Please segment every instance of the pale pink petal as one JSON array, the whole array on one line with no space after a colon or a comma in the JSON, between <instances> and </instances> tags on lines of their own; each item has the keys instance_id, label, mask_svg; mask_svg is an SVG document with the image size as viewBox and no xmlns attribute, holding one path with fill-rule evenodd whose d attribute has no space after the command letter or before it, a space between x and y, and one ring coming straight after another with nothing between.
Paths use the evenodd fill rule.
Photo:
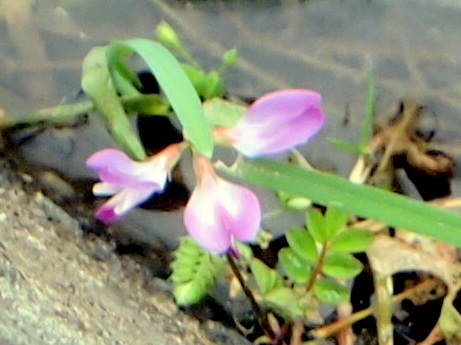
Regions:
<instances>
[{"instance_id":1,"label":"pale pink petal","mask_svg":"<svg viewBox=\"0 0 461 345\"><path fill-rule=\"evenodd\" d=\"M218 190L217 200L219 201L217 210L220 217L222 226L229 229L229 233L237 239L246 242L254 240L259 229L261 217L261 212L259 200L256 196L250 189L219 179L220 187Z\"/></svg>"},{"instance_id":2,"label":"pale pink petal","mask_svg":"<svg viewBox=\"0 0 461 345\"><path fill-rule=\"evenodd\" d=\"M186 206L184 213L184 222L189 234L204 248L212 253L219 254L226 252L230 248L231 242L231 236L227 229L221 226L216 211L215 199L198 188L196 188Z\"/></svg>"},{"instance_id":3,"label":"pale pink petal","mask_svg":"<svg viewBox=\"0 0 461 345\"><path fill-rule=\"evenodd\" d=\"M319 132L325 121L325 117L320 105L322 96L316 91L304 89L289 89L265 94L251 105L242 119L233 127L217 133L229 137L229 142L242 154L249 157L255 157L280 153L306 142Z\"/></svg>"},{"instance_id":4,"label":"pale pink petal","mask_svg":"<svg viewBox=\"0 0 461 345\"><path fill-rule=\"evenodd\" d=\"M244 117L245 121L258 123L267 121L272 118L278 118L281 120L287 120L300 114L305 112L306 108L315 107L320 107L322 97L320 93L316 91L307 89L285 89L279 91L271 92L264 95L251 104Z\"/></svg>"},{"instance_id":5,"label":"pale pink petal","mask_svg":"<svg viewBox=\"0 0 461 345\"><path fill-rule=\"evenodd\" d=\"M216 254L220 254L229 251L233 245L234 238L244 241L250 241L254 239L259 228L261 217L261 213L259 201L254 193L250 189L229 182L216 175L209 161L203 157L197 157L194 161L199 180L186 207L184 215L184 223L190 235L204 248Z\"/></svg>"},{"instance_id":6,"label":"pale pink petal","mask_svg":"<svg viewBox=\"0 0 461 345\"><path fill-rule=\"evenodd\" d=\"M318 108L306 110L306 114L302 114L298 117L282 123L274 123L268 124L264 130L253 130L241 127L234 132L234 135L237 139L234 144L235 148L244 155L250 157L254 157L262 155L268 155L280 153L307 142L320 131L324 123L325 118L323 112Z\"/></svg>"},{"instance_id":7,"label":"pale pink petal","mask_svg":"<svg viewBox=\"0 0 461 345\"><path fill-rule=\"evenodd\" d=\"M86 161L86 165L91 169L98 170L103 168L112 167L114 170L123 171L129 170L133 161L122 151L116 149L108 148L96 152L91 155Z\"/></svg>"}]
</instances>

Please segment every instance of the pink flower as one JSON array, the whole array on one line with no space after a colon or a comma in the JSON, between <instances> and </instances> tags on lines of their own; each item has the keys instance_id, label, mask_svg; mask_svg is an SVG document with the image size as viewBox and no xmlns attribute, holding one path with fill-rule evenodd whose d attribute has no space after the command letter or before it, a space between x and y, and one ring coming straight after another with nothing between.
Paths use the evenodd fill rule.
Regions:
<instances>
[{"instance_id":1,"label":"pink flower","mask_svg":"<svg viewBox=\"0 0 461 345\"><path fill-rule=\"evenodd\" d=\"M140 204L148 199L150 196L163 190L167 181L169 170L175 165L181 154L184 147L183 143L169 145L164 150L142 162L134 161L123 152L116 149L104 149L95 153L88 158L86 162L88 167L97 171L102 182L96 183L93 188L93 193L97 196L113 196L96 211L96 217L107 224L115 221Z\"/></svg>"},{"instance_id":2,"label":"pink flower","mask_svg":"<svg viewBox=\"0 0 461 345\"><path fill-rule=\"evenodd\" d=\"M325 117L320 105L321 101L321 94L315 91L307 89L287 89L269 93L259 98L250 105L242 119L234 127L215 129L215 137L218 142L230 144L241 153L250 158L280 153L306 142L319 132L324 123Z\"/></svg>"},{"instance_id":3,"label":"pink flower","mask_svg":"<svg viewBox=\"0 0 461 345\"><path fill-rule=\"evenodd\" d=\"M194 161L198 182L185 209L184 222L189 233L201 246L213 253L218 254L230 251L236 254L235 239L246 242L254 240L260 225L261 213L259 201L255 194L248 188L231 183L219 177L208 159L202 156L196 156Z\"/></svg>"}]
</instances>

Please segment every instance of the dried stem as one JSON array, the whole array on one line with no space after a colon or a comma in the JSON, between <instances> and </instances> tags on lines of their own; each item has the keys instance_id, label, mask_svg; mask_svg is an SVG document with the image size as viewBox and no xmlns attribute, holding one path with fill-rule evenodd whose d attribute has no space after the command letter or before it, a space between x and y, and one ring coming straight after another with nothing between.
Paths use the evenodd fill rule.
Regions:
<instances>
[{"instance_id":1,"label":"dried stem","mask_svg":"<svg viewBox=\"0 0 461 345\"><path fill-rule=\"evenodd\" d=\"M226 256L230 266L233 272L240 284L242 289L249 301L251 305L253 311L261 327L268 337L274 340L274 333L267 320L266 314L263 311L255 299L251 291L247 286L241 274L239 269L236 264L234 259L231 254L228 253Z\"/></svg>"},{"instance_id":2,"label":"dried stem","mask_svg":"<svg viewBox=\"0 0 461 345\"><path fill-rule=\"evenodd\" d=\"M329 337L338 332L345 327L349 326L360 320L361 320L371 315L376 312L376 306L373 306L357 312L353 314L347 319L342 319L327 325L311 331L310 334L316 338L320 338L324 339ZM400 302L405 299L422 291L426 291L428 288L432 286L429 281L425 281L411 288L406 290L399 294L391 297L391 302L394 303Z\"/></svg>"}]
</instances>

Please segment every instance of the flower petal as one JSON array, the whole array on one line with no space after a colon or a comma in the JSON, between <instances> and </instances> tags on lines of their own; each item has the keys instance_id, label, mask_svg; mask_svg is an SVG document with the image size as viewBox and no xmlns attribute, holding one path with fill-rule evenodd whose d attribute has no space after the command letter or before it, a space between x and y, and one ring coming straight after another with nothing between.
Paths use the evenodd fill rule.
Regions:
<instances>
[{"instance_id":1,"label":"flower petal","mask_svg":"<svg viewBox=\"0 0 461 345\"><path fill-rule=\"evenodd\" d=\"M261 217L261 213L259 201L254 193L248 188L231 183L217 176L208 160L199 156L194 161L199 180L186 207L184 215L184 223L190 235L204 248L216 254L227 252L231 248L234 238L244 241L250 241L254 239L259 228Z\"/></svg>"},{"instance_id":2,"label":"flower petal","mask_svg":"<svg viewBox=\"0 0 461 345\"><path fill-rule=\"evenodd\" d=\"M104 182L97 182L93 187L93 194L96 196L108 196L113 195L121 191L123 188L122 186Z\"/></svg>"},{"instance_id":3,"label":"flower petal","mask_svg":"<svg viewBox=\"0 0 461 345\"><path fill-rule=\"evenodd\" d=\"M233 145L237 150L246 156L253 157L280 153L298 145L305 143L319 131L324 124L325 116L320 106L321 96L317 91L302 89L290 89L267 94L260 98L249 107L245 116L233 127L221 133L230 137Z\"/></svg>"},{"instance_id":4,"label":"flower petal","mask_svg":"<svg viewBox=\"0 0 461 345\"><path fill-rule=\"evenodd\" d=\"M124 152L113 148L108 148L96 152L91 155L86 161L87 166L92 169L97 170L105 168L110 167L115 170L122 171L130 170L129 168L133 162Z\"/></svg>"},{"instance_id":5,"label":"flower petal","mask_svg":"<svg viewBox=\"0 0 461 345\"><path fill-rule=\"evenodd\" d=\"M154 193L163 190L157 186L159 185L150 184L152 185L145 184L144 186L130 189L124 189L112 197L97 210L95 216L102 221L106 223L111 223L119 219L131 210L145 201Z\"/></svg>"},{"instance_id":6,"label":"flower petal","mask_svg":"<svg viewBox=\"0 0 461 345\"><path fill-rule=\"evenodd\" d=\"M254 193L248 188L231 183L219 178L219 182L220 186L218 190L218 210L220 218L221 226L227 228L231 235L237 239L246 242L254 240L258 231L260 226L261 214L260 204L258 199Z\"/></svg>"},{"instance_id":7,"label":"flower petal","mask_svg":"<svg viewBox=\"0 0 461 345\"><path fill-rule=\"evenodd\" d=\"M257 123L268 121L268 119L273 119L288 120L292 117L297 117L299 114L304 113L307 108L320 106L322 98L320 93L316 91L307 89L286 89L268 93L259 98L251 104L243 118L246 121Z\"/></svg>"},{"instance_id":8,"label":"flower petal","mask_svg":"<svg viewBox=\"0 0 461 345\"><path fill-rule=\"evenodd\" d=\"M203 247L213 253L218 254L226 252L231 247L231 236L226 228L220 227L218 216L216 213L216 208L215 201L204 193L198 186L194 191L184 211L184 223L190 235Z\"/></svg>"},{"instance_id":9,"label":"flower petal","mask_svg":"<svg viewBox=\"0 0 461 345\"><path fill-rule=\"evenodd\" d=\"M269 125L262 131L254 131L253 138L244 133L244 140L241 135L241 140L235 142L234 147L240 152L246 156L253 157L264 155L278 154L299 145L305 144L310 139L318 133L323 126L325 117L321 109L307 109L308 115L303 114L299 116L281 124L274 123Z\"/></svg>"}]
</instances>

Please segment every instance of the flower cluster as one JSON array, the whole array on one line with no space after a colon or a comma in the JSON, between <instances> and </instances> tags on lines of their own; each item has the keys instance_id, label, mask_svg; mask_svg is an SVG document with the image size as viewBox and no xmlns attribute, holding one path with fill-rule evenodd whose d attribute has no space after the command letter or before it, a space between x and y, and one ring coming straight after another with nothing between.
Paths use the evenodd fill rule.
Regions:
<instances>
[{"instance_id":1,"label":"flower cluster","mask_svg":"<svg viewBox=\"0 0 461 345\"><path fill-rule=\"evenodd\" d=\"M235 126L226 128L215 128L213 133L216 141L233 147L243 155L252 158L280 153L306 142L320 130L324 122L324 115L320 106L321 96L318 92L305 89L289 89L266 94L249 106L244 116ZM261 211L259 200L250 189L227 181L217 175L210 160L198 154L194 154L194 165L197 178L197 184L185 209L184 216L184 224L190 235L203 247L213 253L219 254L235 250L235 240L247 242L254 240L260 225ZM162 151L142 162L133 161L124 152L114 149L105 149L97 152L88 158L87 166L97 171L102 182L95 184L93 191L96 196L113 196L97 210L96 217L107 224L115 221L156 193L162 192L166 185L169 173L179 159L188 144L184 142L170 145Z\"/></svg>"}]
</instances>

